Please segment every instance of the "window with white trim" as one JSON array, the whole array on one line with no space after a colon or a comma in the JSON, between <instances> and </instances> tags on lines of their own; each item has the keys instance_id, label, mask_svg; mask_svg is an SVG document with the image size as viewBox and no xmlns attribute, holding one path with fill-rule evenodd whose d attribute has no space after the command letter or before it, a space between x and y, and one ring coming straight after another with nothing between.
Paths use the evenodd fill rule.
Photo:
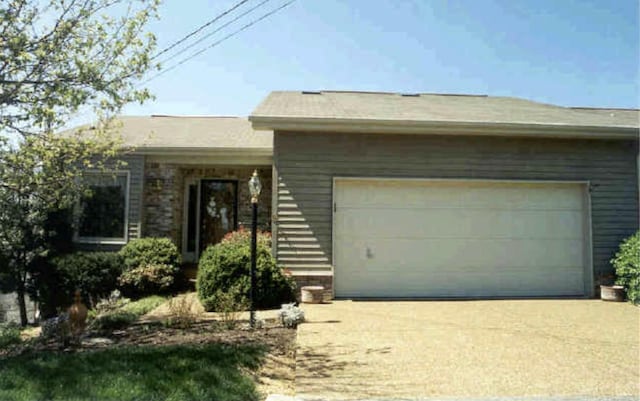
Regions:
<instances>
[{"instance_id":1,"label":"window with white trim","mask_svg":"<svg viewBox=\"0 0 640 401\"><path fill-rule=\"evenodd\" d=\"M127 230L129 174L126 170L117 172L90 172L83 174L82 180L90 192L80 200L76 230L76 241L80 242L101 243L125 243L127 238Z\"/></svg>"}]
</instances>

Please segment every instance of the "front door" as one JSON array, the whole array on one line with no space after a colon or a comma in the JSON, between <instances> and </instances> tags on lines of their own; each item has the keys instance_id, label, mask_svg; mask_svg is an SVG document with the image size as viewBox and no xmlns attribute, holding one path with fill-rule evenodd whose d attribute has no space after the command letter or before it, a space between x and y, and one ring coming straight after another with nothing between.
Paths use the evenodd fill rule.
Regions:
<instances>
[{"instance_id":1,"label":"front door","mask_svg":"<svg viewBox=\"0 0 640 401\"><path fill-rule=\"evenodd\" d=\"M225 180L206 179L189 182L185 189L185 204L183 239L183 260L189 262L196 262L207 246L218 243L227 233L237 229L237 180Z\"/></svg>"},{"instance_id":2,"label":"front door","mask_svg":"<svg viewBox=\"0 0 640 401\"><path fill-rule=\"evenodd\" d=\"M203 253L207 246L218 243L228 233L237 229L237 181L221 180L202 180L200 194L200 217L199 254Z\"/></svg>"}]
</instances>

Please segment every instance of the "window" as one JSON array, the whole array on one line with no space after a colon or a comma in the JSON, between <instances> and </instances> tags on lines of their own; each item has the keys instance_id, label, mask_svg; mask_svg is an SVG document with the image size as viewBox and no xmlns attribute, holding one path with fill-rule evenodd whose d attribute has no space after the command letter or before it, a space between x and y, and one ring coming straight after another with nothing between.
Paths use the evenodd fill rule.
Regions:
<instances>
[{"instance_id":1,"label":"window","mask_svg":"<svg viewBox=\"0 0 640 401\"><path fill-rule=\"evenodd\" d=\"M79 206L79 215L76 234L76 241L81 242L104 243L126 243L127 216L128 206L128 186L129 176L128 172L108 173L100 173L84 173L83 180L91 192L81 200Z\"/></svg>"}]
</instances>

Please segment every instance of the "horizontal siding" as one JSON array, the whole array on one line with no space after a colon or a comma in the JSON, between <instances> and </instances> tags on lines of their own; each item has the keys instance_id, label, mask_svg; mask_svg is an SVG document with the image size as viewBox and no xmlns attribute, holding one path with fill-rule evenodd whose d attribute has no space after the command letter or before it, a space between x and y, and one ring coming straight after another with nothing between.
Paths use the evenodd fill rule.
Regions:
<instances>
[{"instance_id":1,"label":"horizontal siding","mask_svg":"<svg viewBox=\"0 0 640 401\"><path fill-rule=\"evenodd\" d=\"M140 238L141 234L142 208L144 173L144 156L140 155L130 155L122 158L128 164L122 168L129 171L130 175L129 198L128 232L128 239Z\"/></svg>"},{"instance_id":2,"label":"horizontal siding","mask_svg":"<svg viewBox=\"0 0 640 401\"><path fill-rule=\"evenodd\" d=\"M362 177L538 180L587 181L591 182L592 234L594 277L612 272L609 262L620 241L638 229L638 191L637 144L631 141L546 139L493 137L396 135L276 132L274 139L274 163L277 179L277 198L275 202L278 219L276 226L276 250L280 262L290 269L330 270L332 257L331 230L332 218L332 192L333 178L353 176Z\"/></svg>"}]
</instances>

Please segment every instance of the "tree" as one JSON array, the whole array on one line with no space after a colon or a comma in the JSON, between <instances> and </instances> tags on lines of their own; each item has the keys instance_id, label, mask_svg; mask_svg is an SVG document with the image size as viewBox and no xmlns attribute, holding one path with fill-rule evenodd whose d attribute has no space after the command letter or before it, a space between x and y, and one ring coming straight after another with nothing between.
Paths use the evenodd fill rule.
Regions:
<instances>
[{"instance_id":1,"label":"tree","mask_svg":"<svg viewBox=\"0 0 640 401\"><path fill-rule=\"evenodd\" d=\"M107 115L114 115L127 103L146 100L151 96L147 90L137 88L138 81L152 66L151 52L155 46L155 36L142 32L150 18L156 14L158 0L38 0L10 0L0 7L0 132L15 131L23 136L59 130L81 107L92 107Z\"/></svg>"},{"instance_id":2,"label":"tree","mask_svg":"<svg viewBox=\"0 0 640 401\"><path fill-rule=\"evenodd\" d=\"M46 218L53 212L72 206L84 192L79 176L87 168L101 168L121 150L114 117L127 103L149 100L149 91L138 87L139 80L153 65L151 53L155 47L155 36L142 32L151 18L156 15L158 0L51 0L47 2L38 0L10 0L0 6L0 278L5 288L17 291L22 324L26 324L25 288L33 261L48 254ZM56 134L80 109L92 109L96 116L96 123L90 128Z\"/></svg>"}]
</instances>

